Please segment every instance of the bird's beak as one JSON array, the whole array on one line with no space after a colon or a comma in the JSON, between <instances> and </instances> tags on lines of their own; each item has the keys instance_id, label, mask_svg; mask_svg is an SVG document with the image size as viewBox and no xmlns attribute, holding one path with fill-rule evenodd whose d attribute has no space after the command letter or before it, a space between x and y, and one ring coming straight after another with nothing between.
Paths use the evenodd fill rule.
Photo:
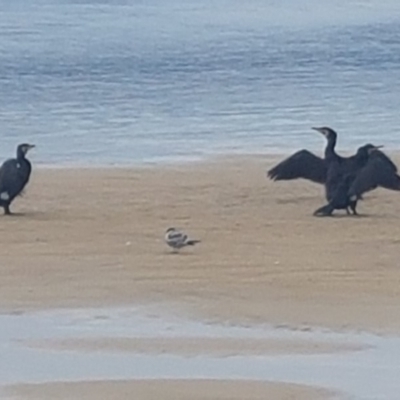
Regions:
<instances>
[{"instance_id":1,"label":"bird's beak","mask_svg":"<svg viewBox=\"0 0 400 400\"><path fill-rule=\"evenodd\" d=\"M32 149L36 147L34 144L28 144L28 150Z\"/></svg>"},{"instance_id":2,"label":"bird's beak","mask_svg":"<svg viewBox=\"0 0 400 400\"><path fill-rule=\"evenodd\" d=\"M369 151L369 153L371 153L375 151L380 150L378 149L385 147L382 145L378 145L380 146L373 146Z\"/></svg>"},{"instance_id":3,"label":"bird's beak","mask_svg":"<svg viewBox=\"0 0 400 400\"><path fill-rule=\"evenodd\" d=\"M326 135L326 133L321 129L323 128L314 127L310 128L324 135L325 137Z\"/></svg>"}]
</instances>

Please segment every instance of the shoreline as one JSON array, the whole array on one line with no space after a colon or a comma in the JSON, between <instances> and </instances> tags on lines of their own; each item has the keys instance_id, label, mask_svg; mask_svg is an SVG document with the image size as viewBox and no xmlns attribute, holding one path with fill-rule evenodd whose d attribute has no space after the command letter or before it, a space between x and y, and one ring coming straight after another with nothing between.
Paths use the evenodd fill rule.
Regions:
<instances>
[{"instance_id":1,"label":"shoreline","mask_svg":"<svg viewBox=\"0 0 400 400\"><path fill-rule=\"evenodd\" d=\"M181 167L188 165L198 165L210 163L217 163L234 160L249 159L258 159L262 158L268 162L278 162L304 148L305 147L300 147L290 150L285 149L268 151L268 149L250 151L248 152L223 152L209 153L199 156L195 156L163 158L150 158L146 161L119 162L90 162L84 161L58 162L38 162L39 155L32 156L32 163L34 168L45 169L53 169L57 170L64 169L113 169L135 169L148 168ZM383 151L400 162L400 148L390 148L383 147ZM306 149L318 156L323 157L324 146L322 142L322 146L314 146ZM340 149L339 147L338 151L340 155L347 156L354 154L357 148L351 149Z\"/></svg>"},{"instance_id":2,"label":"shoreline","mask_svg":"<svg viewBox=\"0 0 400 400\"><path fill-rule=\"evenodd\" d=\"M195 165L200 165L210 163L216 163L238 159L253 159L261 158L274 159L278 160L281 157L286 157L292 153L278 152L267 153L253 152L247 153L224 153L210 154L197 157L179 158L161 161L141 161L129 163L86 163L82 162L60 163L39 163L34 160L32 162L34 168L49 170L60 170L64 169L68 170L73 169L95 170L110 169L124 169L129 170L133 169L162 168L168 168L181 167Z\"/></svg>"}]
</instances>

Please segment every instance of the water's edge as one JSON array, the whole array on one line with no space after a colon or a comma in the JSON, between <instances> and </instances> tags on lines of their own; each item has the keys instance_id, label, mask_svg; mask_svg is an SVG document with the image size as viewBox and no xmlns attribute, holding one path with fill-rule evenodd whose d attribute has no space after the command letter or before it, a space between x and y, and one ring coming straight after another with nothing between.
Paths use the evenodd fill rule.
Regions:
<instances>
[{"instance_id":1,"label":"water's edge","mask_svg":"<svg viewBox=\"0 0 400 400\"><path fill-rule=\"evenodd\" d=\"M2 386L26 383L39 383L59 381L75 381L137 379L231 379L272 381L307 385L344 393L354 399L396 399L400 389L400 366L397 361L400 356L400 337L376 335L364 332L337 332L316 328L304 330L271 327L267 325L253 325L243 326L202 322L182 317L160 308L136 307L130 308L58 310L0 315L0 377ZM311 345L316 341L334 345L347 344L359 345L365 350L312 354L236 355L226 356L202 353L192 356L166 352L161 354L129 352L97 349L93 351L65 350L46 348L32 348L27 342L54 339L102 339L110 340L121 338L173 338L182 340L186 338L253 339L272 339L309 341Z\"/></svg>"}]
</instances>

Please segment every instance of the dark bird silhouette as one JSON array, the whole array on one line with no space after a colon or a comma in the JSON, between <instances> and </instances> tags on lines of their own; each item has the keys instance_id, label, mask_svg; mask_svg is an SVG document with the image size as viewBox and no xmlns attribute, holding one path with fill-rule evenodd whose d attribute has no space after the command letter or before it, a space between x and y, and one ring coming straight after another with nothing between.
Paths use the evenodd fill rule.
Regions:
<instances>
[{"instance_id":1,"label":"dark bird silhouette","mask_svg":"<svg viewBox=\"0 0 400 400\"><path fill-rule=\"evenodd\" d=\"M291 156L284 160L268 171L267 175L271 179L275 181L283 180L306 179L319 184L324 184L326 180L327 168L324 159L317 156L307 150L303 149L295 153Z\"/></svg>"},{"instance_id":2,"label":"dark bird silhouette","mask_svg":"<svg viewBox=\"0 0 400 400\"><path fill-rule=\"evenodd\" d=\"M282 161L267 172L268 177L274 181L298 179L306 179L317 183L324 184L326 180L327 166L324 158L319 157L307 150L303 149L303 150L298 151ZM336 134L333 130L333 135L327 136L327 145L325 149L325 153L332 148L334 149L336 142Z\"/></svg>"},{"instance_id":3,"label":"dark bird silhouette","mask_svg":"<svg viewBox=\"0 0 400 400\"><path fill-rule=\"evenodd\" d=\"M328 162L328 168L326 186L328 204L316 210L313 215L320 216L331 216L334 210L346 209L349 214L349 207L355 216L357 215L356 208L358 200L361 199L363 194L378 187L382 187L392 190L400 191L400 177L397 173L397 168L393 162L382 152L378 149L383 146L376 146L368 144L359 148L356 154L352 158L352 166L349 168L337 161Z\"/></svg>"},{"instance_id":4,"label":"dark bird silhouette","mask_svg":"<svg viewBox=\"0 0 400 400\"><path fill-rule=\"evenodd\" d=\"M270 169L267 174L269 178L275 181L280 180L289 180L302 178L325 185L325 196L328 202L334 204L347 204L346 210L349 214L349 209L355 214L358 200L362 199L362 194L379 186L398 191L397 168L390 158L376 147L370 144L360 147L355 155L348 157L343 157L336 153L335 149L337 140L337 133L329 127L318 127L313 129L324 135L327 141L323 158L317 156L307 150L300 150ZM345 187L347 187L352 201L343 201L338 199L339 195L346 192ZM366 166L368 162L368 166L361 175L357 173ZM317 210L314 214L321 215Z\"/></svg>"},{"instance_id":5,"label":"dark bird silhouette","mask_svg":"<svg viewBox=\"0 0 400 400\"><path fill-rule=\"evenodd\" d=\"M267 174L269 178L275 181L280 180L289 180L301 178L322 184L326 184L328 169L328 165L333 162L337 162L344 168L348 170L358 169L356 155L349 157L343 157L337 154L335 150L337 139L337 134L332 128L326 127L313 127L312 129L324 135L327 140L323 158L317 156L305 149L298 151L269 170Z\"/></svg>"},{"instance_id":6,"label":"dark bird silhouette","mask_svg":"<svg viewBox=\"0 0 400 400\"><path fill-rule=\"evenodd\" d=\"M352 190L351 198L346 209L349 214L349 209L356 215L357 200L362 199L362 194L379 186L385 187L392 190L399 190L397 186L397 167L388 156L378 149L384 146L375 146L371 144L367 144L361 147L357 150L356 154L349 157L343 157L337 154L335 150L337 135L335 131L328 127L314 128L313 129L323 134L327 139L327 145L325 149L325 156L324 160L326 169L326 174L325 189L326 199L330 202L341 204L344 201L336 199L341 197L338 193L344 194L344 188L348 186L348 190ZM368 165L368 168L362 169Z\"/></svg>"},{"instance_id":7,"label":"dark bird silhouette","mask_svg":"<svg viewBox=\"0 0 400 400\"><path fill-rule=\"evenodd\" d=\"M326 159L327 169L327 178L325 184L326 197L328 204L318 209L314 213L315 216L322 216L331 215L334 209L346 209L347 213L350 214L349 207L355 216L357 214L356 209L358 197L353 197L347 196L350 188L355 179L357 174L367 163L372 149L378 149L371 145L365 145L367 146L360 147L355 155L350 158L348 163L342 157L329 157Z\"/></svg>"},{"instance_id":8,"label":"dark bird silhouette","mask_svg":"<svg viewBox=\"0 0 400 400\"><path fill-rule=\"evenodd\" d=\"M326 185L328 177L328 170L331 169L330 177L334 176L332 166L336 165L335 179L339 180L338 168L348 171L357 170L359 162L355 156L347 157L342 157L336 153L335 148L337 141L337 134L332 128L326 127L313 127L312 129L320 133L325 136L327 142L324 151L324 159L315 155L307 150L301 150L284 160L268 171L267 175L273 180L289 180L301 178L325 185L325 195L327 200L330 201L336 188L336 184L332 184Z\"/></svg>"},{"instance_id":9,"label":"dark bird silhouette","mask_svg":"<svg viewBox=\"0 0 400 400\"><path fill-rule=\"evenodd\" d=\"M4 214L11 214L10 206L15 197L21 194L21 193L28 182L31 174L31 164L26 156L29 150L36 146L25 143L18 145L16 158L7 160L4 162L0 168L0 207L4 207Z\"/></svg>"}]
</instances>

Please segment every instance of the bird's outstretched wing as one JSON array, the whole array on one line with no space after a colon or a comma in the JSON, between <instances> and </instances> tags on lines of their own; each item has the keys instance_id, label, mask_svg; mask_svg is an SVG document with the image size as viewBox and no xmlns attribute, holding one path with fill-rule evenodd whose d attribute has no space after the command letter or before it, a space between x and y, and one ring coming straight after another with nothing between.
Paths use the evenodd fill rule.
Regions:
<instances>
[{"instance_id":1,"label":"bird's outstretched wing","mask_svg":"<svg viewBox=\"0 0 400 400\"><path fill-rule=\"evenodd\" d=\"M394 163L385 153L380 150L375 150L370 156L370 158L379 158L387 167L389 169L396 173L398 171L397 167Z\"/></svg>"},{"instance_id":2,"label":"bird's outstretched wing","mask_svg":"<svg viewBox=\"0 0 400 400\"><path fill-rule=\"evenodd\" d=\"M392 190L400 190L400 177L397 173L397 168L393 162L381 151L376 151L371 154L367 163L357 174L349 190L350 197L355 195L358 197L364 193L372 190L378 187L381 187Z\"/></svg>"},{"instance_id":3,"label":"bird's outstretched wing","mask_svg":"<svg viewBox=\"0 0 400 400\"><path fill-rule=\"evenodd\" d=\"M306 150L300 150L281 162L267 172L268 177L273 180L290 180L300 178L306 179L318 183L324 184L326 180L327 168L323 159Z\"/></svg>"}]
</instances>

